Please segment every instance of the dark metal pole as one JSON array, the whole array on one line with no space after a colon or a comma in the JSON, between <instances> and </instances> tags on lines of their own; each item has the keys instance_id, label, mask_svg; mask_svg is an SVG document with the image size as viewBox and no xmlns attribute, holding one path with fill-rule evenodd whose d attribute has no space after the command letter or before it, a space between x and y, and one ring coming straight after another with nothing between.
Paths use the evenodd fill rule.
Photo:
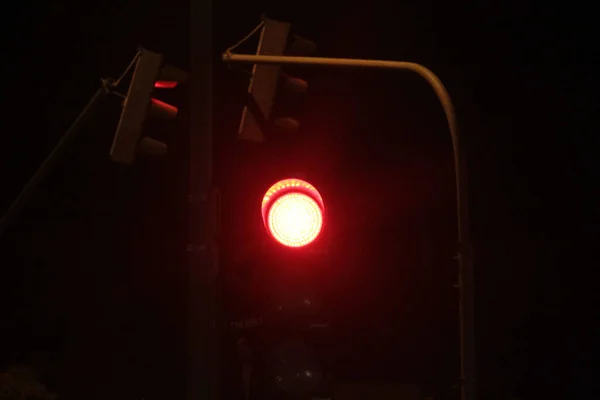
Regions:
<instances>
[{"instance_id":1,"label":"dark metal pole","mask_svg":"<svg viewBox=\"0 0 600 400\"><path fill-rule=\"evenodd\" d=\"M213 74L212 70L213 56L212 39L213 21L213 0L190 0L190 167L189 186L190 216L188 253L189 257L189 358L187 384L187 400L216 400L218 395L217 375L216 292L217 267L213 233L210 228L211 215L210 196L212 181L212 84Z\"/></svg>"},{"instance_id":2,"label":"dark metal pole","mask_svg":"<svg viewBox=\"0 0 600 400\"><path fill-rule=\"evenodd\" d=\"M19 213L39 183L40 183L67 148L79 134L85 124L95 112L100 104L110 92L109 88L110 80L104 80L103 85L94 95L54 148L27 183L18 196L14 201L7 212L0 221L0 237L12 221Z\"/></svg>"}]
</instances>

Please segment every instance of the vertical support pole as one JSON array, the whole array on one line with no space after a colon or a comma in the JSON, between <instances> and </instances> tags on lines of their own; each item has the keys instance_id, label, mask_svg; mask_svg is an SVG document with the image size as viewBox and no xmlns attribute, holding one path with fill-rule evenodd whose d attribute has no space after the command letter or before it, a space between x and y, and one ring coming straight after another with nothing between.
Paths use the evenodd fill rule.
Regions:
<instances>
[{"instance_id":1,"label":"vertical support pole","mask_svg":"<svg viewBox=\"0 0 600 400\"><path fill-rule=\"evenodd\" d=\"M189 243L188 247L189 261L189 325L188 338L189 342L187 388L187 400L216 400L218 391L217 383L216 286L217 271L216 266L216 255L211 244L213 240L209 226L210 216L210 207L209 200L212 181L212 153L213 47L213 0L190 0L190 159L189 192L190 208Z\"/></svg>"}]
</instances>

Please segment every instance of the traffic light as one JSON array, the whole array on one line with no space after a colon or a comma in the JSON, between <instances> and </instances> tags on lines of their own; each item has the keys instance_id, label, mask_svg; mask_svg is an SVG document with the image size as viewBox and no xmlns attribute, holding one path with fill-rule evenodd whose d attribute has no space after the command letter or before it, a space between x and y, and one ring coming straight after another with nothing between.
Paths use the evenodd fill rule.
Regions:
<instances>
[{"instance_id":1,"label":"traffic light","mask_svg":"<svg viewBox=\"0 0 600 400\"><path fill-rule=\"evenodd\" d=\"M230 143L229 151L238 151L226 165L231 177L225 179L223 190L223 241L220 245L224 289L222 305L229 321L226 331L232 334L231 347L236 349L241 342L238 360L243 360L241 369L247 398L274 399L297 399L326 398L330 379L327 357L329 330L328 290L332 281L329 265L329 233L325 198L304 173L290 173L286 171L312 171L314 166L306 165L299 135L295 135L300 126L298 120L305 102L308 82L293 75L299 72L278 65L256 64L253 68L246 103L234 143ZM315 44L294 34L289 23L277 21L263 16L261 32L256 55L309 55L315 51Z\"/></svg>"},{"instance_id":2,"label":"traffic light","mask_svg":"<svg viewBox=\"0 0 600 400\"><path fill-rule=\"evenodd\" d=\"M324 221L324 204L320 194L312 184L300 179L290 178L279 181L270 187L265 194L262 201L261 210L264 225L271 237L281 245L291 248L301 248L314 242L321 233Z\"/></svg>"},{"instance_id":3,"label":"traffic light","mask_svg":"<svg viewBox=\"0 0 600 400\"><path fill-rule=\"evenodd\" d=\"M307 91L308 83L304 80L292 75L278 65L257 64L253 67L251 80L248 89L248 100L243 112L237 136L239 139L263 142L269 135L276 134L277 129L292 132L299 130L299 124L295 115L298 111L301 95ZM256 55L293 55L297 56L310 55L316 51L315 43L291 33L291 24L284 22L280 22L263 16L263 25Z\"/></svg>"},{"instance_id":4,"label":"traffic light","mask_svg":"<svg viewBox=\"0 0 600 400\"><path fill-rule=\"evenodd\" d=\"M137 152L158 155L164 154L168 147L163 143L150 137L142 135L145 122L149 115L170 119L174 118L179 110L175 107L152 97L155 89L172 89L187 78L187 73L175 67L163 64L164 56L161 54L142 49L136 63L127 94L124 99L123 108L110 153L111 161L127 164L133 163Z\"/></svg>"},{"instance_id":5,"label":"traffic light","mask_svg":"<svg viewBox=\"0 0 600 400\"><path fill-rule=\"evenodd\" d=\"M223 245L223 272L228 276L223 280L232 283L223 293L225 311L229 316L228 330L232 332L231 346L236 347L240 340L251 349L252 356L248 359L248 350L240 350L239 359L244 359L243 371L252 371L251 378L246 377L243 385L249 392L250 398L281 400L288 399L328 398L331 380L328 360L331 348L329 291L333 281L328 252L329 237L325 198L304 174L285 174L282 179L264 180L248 182L253 189L245 194L251 201L242 203L230 197L229 204L234 207L249 203L251 218L232 218L228 230L250 232ZM249 230L241 225L247 221L256 225ZM272 176L279 175L274 170Z\"/></svg>"},{"instance_id":6,"label":"traffic light","mask_svg":"<svg viewBox=\"0 0 600 400\"><path fill-rule=\"evenodd\" d=\"M331 352L330 315L328 296L333 281L329 263L327 218L325 203L317 188L306 179L286 178L273 183L265 193L261 205L261 213L268 243L262 256L268 267L264 274L270 278L264 279L271 284L269 299L272 312L266 320L270 338L265 355L266 359L264 376L266 397L277 399L298 399L329 398L330 378L327 356Z\"/></svg>"}]
</instances>

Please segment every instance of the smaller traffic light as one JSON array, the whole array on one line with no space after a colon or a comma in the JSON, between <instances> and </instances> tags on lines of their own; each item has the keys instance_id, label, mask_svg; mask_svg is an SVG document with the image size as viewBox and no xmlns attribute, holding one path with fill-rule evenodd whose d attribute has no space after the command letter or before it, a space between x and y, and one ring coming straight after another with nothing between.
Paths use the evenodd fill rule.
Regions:
<instances>
[{"instance_id":1,"label":"smaller traffic light","mask_svg":"<svg viewBox=\"0 0 600 400\"><path fill-rule=\"evenodd\" d=\"M164 143L146 136L141 136L148 114L167 119L173 119L177 114L178 108L152 97L155 89L172 89L187 78L187 73L175 67L163 64L164 55L143 49L138 57L129 88L123 104L123 108L110 153L111 161L127 164L133 163L137 152L156 155L161 155L165 153L167 148Z\"/></svg>"},{"instance_id":2,"label":"smaller traffic light","mask_svg":"<svg viewBox=\"0 0 600 400\"><path fill-rule=\"evenodd\" d=\"M292 105L287 107L278 107L291 98L298 99L298 94L306 93L308 86L307 82L284 71L280 65L257 64L253 67L251 80L248 89L248 101L243 111L237 137L240 139L260 142L264 141L271 131L275 128L283 129L289 132L293 132L299 129L299 122L293 115L296 111L298 101L291 101ZM291 24L274 20L263 16L263 25L256 55L288 55L303 56L313 54L316 50L316 45L311 41L291 33Z\"/></svg>"}]
</instances>

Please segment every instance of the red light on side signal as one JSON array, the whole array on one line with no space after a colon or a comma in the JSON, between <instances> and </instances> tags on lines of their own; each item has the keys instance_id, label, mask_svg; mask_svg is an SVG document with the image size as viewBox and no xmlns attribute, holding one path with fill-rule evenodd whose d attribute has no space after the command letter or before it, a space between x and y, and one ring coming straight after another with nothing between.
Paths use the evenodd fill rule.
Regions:
<instances>
[{"instance_id":1,"label":"red light on side signal","mask_svg":"<svg viewBox=\"0 0 600 400\"><path fill-rule=\"evenodd\" d=\"M264 196L261 209L264 224L270 235L278 242L286 247L297 248L303 247L313 242L320 235L324 221L324 206L321 196L314 186L303 180L291 178L282 180L271 186Z\"/></svg>"},{"instance_id":2,"label":"red light on side signal","mask_svg":"<svg viewBox=\"0 0 600 400\"><path fill-rule=\"evenodd\" d=\"M170 119L174 118L178 112L178 108L169 104L153 98L151 100L151 110L153 114L159 116L163 118Z\"/></svg>"},{"instance_id":3,"label":"red light on side signal","mask_svg":"<svg viewBox=\"0 0 600 400\"><path fill-rule=\"evenodd\" d=\"M155 83L155 88L167 89L171 89L176 87L178 84L178 82L176 81L158 81L156 82Z\"/></svg>"}]
</instances>

